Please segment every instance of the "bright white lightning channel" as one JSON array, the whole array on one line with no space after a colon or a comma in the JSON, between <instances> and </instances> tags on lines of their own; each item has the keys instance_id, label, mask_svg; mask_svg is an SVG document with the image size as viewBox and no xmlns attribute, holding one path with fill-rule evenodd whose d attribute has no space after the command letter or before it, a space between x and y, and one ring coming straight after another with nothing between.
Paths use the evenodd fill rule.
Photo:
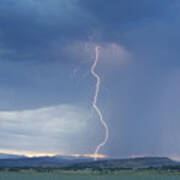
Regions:
<instances>
[{"instance_id":1,"label":"bright white lightning channel","mask_svg":"<svg viewBox=\"0 0 180 180\"><path fill-rule=\"evenodd\" d=\"M95 49L96 55L93 65L91 67L91 73L96 79L96 87L94 96L92 105L96 112L98 116L100 121L104 127L105 129L105 136L103 141L99 144L97 146L94 153L94 160L97 160L98 154L100 150L106 143L108 139L109 135L109 130L108 126L105 121L104 122L103 116L101 111L97 105L97 101L100 89L101 82L101 78L100 75L98 75L95 71L95 69L97 65L99 58L99 51L100 47L98 46L96 46Z\"/></svg>"}]
</instances>

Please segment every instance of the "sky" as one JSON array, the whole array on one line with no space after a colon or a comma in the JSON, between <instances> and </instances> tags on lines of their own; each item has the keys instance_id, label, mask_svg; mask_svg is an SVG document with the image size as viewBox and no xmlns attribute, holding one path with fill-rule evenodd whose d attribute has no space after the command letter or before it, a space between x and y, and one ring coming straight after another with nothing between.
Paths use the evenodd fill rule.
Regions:
<instances>
[{"instance_id":1,"label":"sky","mask_svg":"<svg viewBox=\"0 0 180 180\"><path fill-rule=\"evenodd\" d=\"M179 129L180 121L180 95L180 53L179 44L180 38L179 34L180 30L180 0L115 0L111 1L103 0L17 0L1 0L0 7L0 145L0 152L19 152L33 154L93 154L97 145L104 139L104 129L92 107L92 102L95 89L95 79L90 72L90 68L94 61L96 45L100 46L100 55L96 71L101 77L101 87L98 102L100 108L109 127L110 134L107 144L101 149L100 153L105 154L109 157L117 157L121 158L139 156L165 156L180 158L180 133Z\"/></svg>"}]
</instances>

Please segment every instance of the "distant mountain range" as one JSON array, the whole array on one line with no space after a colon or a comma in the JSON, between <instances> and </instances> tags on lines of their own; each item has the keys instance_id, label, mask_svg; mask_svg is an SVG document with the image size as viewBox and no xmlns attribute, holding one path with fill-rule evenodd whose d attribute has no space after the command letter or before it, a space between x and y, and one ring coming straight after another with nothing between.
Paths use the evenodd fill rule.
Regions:
<instances>
[{"instance_id":1,"label":"distant mountain range","mask_svg":"<svg viewBox=\"0 0 180 180\"><path fill-rule=\"evenodd\" d=\"M168 158L164 157L144 157L142 158L137 158L119 159L112 159L96 161L92 161L92 162L76 164L76 168L80 169L84 167L89 168L99 168L104 169L109 168L113 169L113 168L117 169L124 168L141 168L154 167L161 166L172 165L176 165L180 164L180 163L174 161Z\"/></svg>"},{"instance_id":2,"label":"distant mountain range","mask_svg":"<svg viewBox=\"0 0 180 180\"><path fill-rule=\"evenodd\" d=\"M26 157L22 155L18 155L8 154L0 153L0 160L3 159L15 159L24 158Z\"/></svg>"},{"instance_id":3,"label":"distant mountain range","mask_svg":"<svg viewBox=\"0 0 180 180\"><path fill-rule=\"evenodd\" d=\"M29 167L46 166L65 166L74 164L78 163L91 162L94 160L91 158L81 157L65 156L55 156L51 157L47 156L41 157L34 157L30 158L25 156L12 155L8 154L0 154L0 167Z\"/></svg>"},{"instance_id":4,"label":"distant mountain range","mask_svg":"<svg viewBox=\"0 0 180 180\"><path fill-rule=\"evenodd\" d=\"M81 169L88 168L139 168L150 167L154 166L175 165L180 164L180 163L174 161L168 158L164 157L150 157L138 158L118 159L103 159L95 161L91 158L80 157L66 156L43 157L36 157L30 158L23 156L14 155L8 154L0 154L0 167L43 167L52 166L65 167Z\"/></svg>"}]
</instances>

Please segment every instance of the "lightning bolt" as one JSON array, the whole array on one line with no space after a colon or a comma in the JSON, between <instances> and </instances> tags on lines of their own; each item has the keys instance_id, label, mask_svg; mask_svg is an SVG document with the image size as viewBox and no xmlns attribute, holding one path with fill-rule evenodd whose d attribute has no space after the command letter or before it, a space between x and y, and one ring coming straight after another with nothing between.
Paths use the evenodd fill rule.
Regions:
<instances>
[{"instance_id":1,"label":"lightning bolt","mask_svg":"<svg viewBox=\"0 0 180 180\"><path fill-rule=\"evenodd\" d=\"M109 130L108 126L104 120L103 117L102 113L100 109L97 105L97 102L100 89L101 81L100 75L98 75L95 71L95 69L97 65L99 58L99 48L101 47L97 46L95 48L96 55L93 65L91 67L91 72L92 76L96 78L96 87L94 96L92 105L96 112L102 125L104 126L105 130L105 136L103 141L99 144L97 146L94 153L94 160L97 160L98 154L100 150L106 143L108 139L109 135Z\"/></svg>"}]
</instances>

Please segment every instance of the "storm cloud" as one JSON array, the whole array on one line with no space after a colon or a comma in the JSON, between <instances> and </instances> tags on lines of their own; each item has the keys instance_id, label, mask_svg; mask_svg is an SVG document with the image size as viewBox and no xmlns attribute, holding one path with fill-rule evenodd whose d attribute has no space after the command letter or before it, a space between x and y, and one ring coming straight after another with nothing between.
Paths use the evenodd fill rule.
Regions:
<instances>
[{"instance_id":1,"label":"storm cloud","mask_svg":"<svg viewBox=\"0 0 180 180\"><path fill-rule=\"evenodd\" d=\"M100 53L100 60L96 70L102 76L102 84L98 104L102 110L105 120L110 128L110 139L102 151L111 157L125 157L133 155L157 155L180 156L178 141L179 141L178 121L179 113L178 109L180 100L179 93L180 55L179 47L180 34L179 11L180 5L178 0L116 0L112 1L102 0L43 0L20 0L16 1L2 0L0 6L0 124L1 148L13 151L45 152L62 153L93 153L96 146L104 136L104 130L92 109L91 105L94 92L95 79L90 75L90 67L95 56L94 47L97 45L101 46ZM172 143L172 138L176 136L176 142Z\"/></svg>"}]
</instances>

